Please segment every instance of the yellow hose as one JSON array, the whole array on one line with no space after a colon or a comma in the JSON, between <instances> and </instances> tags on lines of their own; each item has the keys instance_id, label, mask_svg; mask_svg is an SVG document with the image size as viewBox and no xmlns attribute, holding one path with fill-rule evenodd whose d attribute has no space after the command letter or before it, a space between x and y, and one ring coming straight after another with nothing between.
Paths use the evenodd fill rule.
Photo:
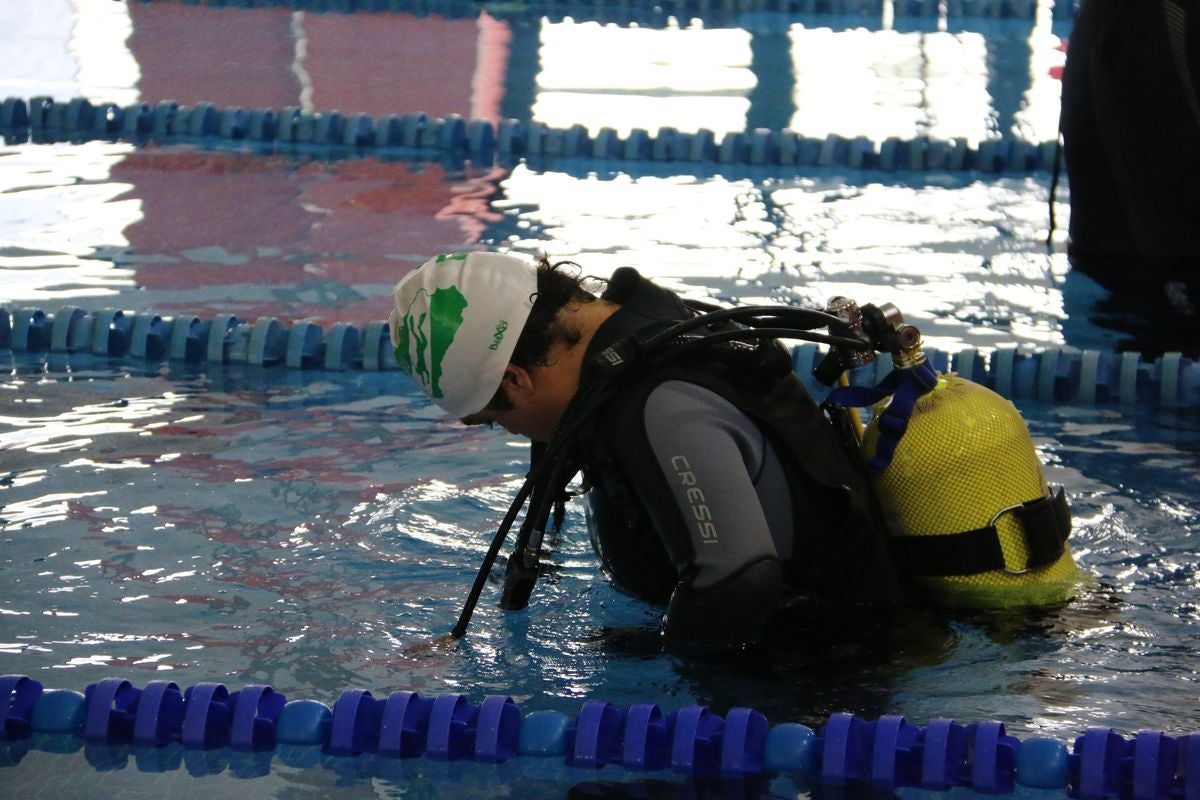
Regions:
<instances>
[{"instance_id":1,"label":"yellow hose","mask_svg":"<svg viewBox=\"0 0 1200 800\"><path fill-rule=\"evenodd\" d=\"M854 426L857 439L861 442L864 434L864 426L862 422L860 414L857 408L850 407L847 410ZM850 386L846 371L839 375L838 382L839 386L846 387Z\"/></svg>"}]
</instances>

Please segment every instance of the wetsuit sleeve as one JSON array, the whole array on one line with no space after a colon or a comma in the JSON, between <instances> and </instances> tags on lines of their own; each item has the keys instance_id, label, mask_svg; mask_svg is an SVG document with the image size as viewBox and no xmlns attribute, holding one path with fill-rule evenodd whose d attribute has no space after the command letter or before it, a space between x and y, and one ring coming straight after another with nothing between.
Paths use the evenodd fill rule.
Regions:
<instances>
[{"instance_id":1,"label":"wetsuit sleeve","mask_svg":"<svg viewBox=\"0 0 1200 800\"><path fill-rule=\"evenodd\" d=\"M761 430L734 406L711 391L683 381L668 381L655 388L647 397L642 412L644 439L618 456L674 566L678 580L663 623L666 636L683 644L704 647L745 643L754 640L777 605L782 583L777 540L791 535L788 491L766 481L777 502L787 506L784 515L765 507L760 485L766 472L778 473L778 465Z\"/></svg>"}]
</instances>

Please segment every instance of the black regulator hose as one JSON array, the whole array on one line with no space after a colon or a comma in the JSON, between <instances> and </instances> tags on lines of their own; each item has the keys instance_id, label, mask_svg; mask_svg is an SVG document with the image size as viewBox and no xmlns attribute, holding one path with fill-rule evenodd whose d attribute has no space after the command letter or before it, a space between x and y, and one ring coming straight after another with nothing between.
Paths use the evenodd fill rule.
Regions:
<instances>
[{"instance_id":1,"label":"black regulator hose","mask_svg":"<svg viewBox=\"0 0 1200 800\"><path fill-rule=\"evenodd\" d=\"M820 341L808 337L820 335L810 333L813 329L839 325L844 322L837 316L813 309L784 306L748 306L732 308L706 313L678 323L652 336L643 342L642 347L646 350L651 350L675 337L699 328L726 321L733 321L757 328L767 325L788 331L780 337ZM871 349L870 341L854 340L856 349ZM785 320L795 320L791 324Z\"/></svg>"},{"instance_id":2,"label":"black regulator hose","mask_svg":"<svg viewBox=\"0 0 1200 800\"><path fill-rule=\"evenodd\" d=\"M537 508L531 508L523 524L514 547L514 556L522 557L535 527L543 528L554 498L570 478L562 479L562 473L566 468L565 451L577 436L579 429L595 409L580 413L583 407L589 405L597 407L607 398L608 380L598 379L589 382L577 392L545 450L532 466L528 475L496 533L481 565L458 620L450 634L456 639L464 635L485 583L503 544L516 518L537 487L539 500ZM562 485L555 491L550 491L557 479Z\"/></svg>"},{"instance_id":3,"label":"black regulator hose","mask_svg":"<svg viewBox=\"0 0 1200 800\"><path fill-rule=\"evenodd\" d=\"M531 471L509 508L494 537L483 560L456 624L450 633L453 638L461 638L466 632L467 626L479 599L484 585L510 529L520 511L523 507L532 489L533 481L537 469L535 466Z\"/></svg>"}]
</instances>

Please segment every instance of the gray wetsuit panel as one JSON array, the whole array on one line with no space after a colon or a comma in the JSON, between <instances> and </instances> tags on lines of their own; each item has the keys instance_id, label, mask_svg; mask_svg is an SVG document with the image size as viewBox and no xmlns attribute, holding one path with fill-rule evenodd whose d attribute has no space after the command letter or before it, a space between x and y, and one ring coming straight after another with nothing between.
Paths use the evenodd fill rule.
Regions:
<instances>
[{"instance_id":1,"label":"gray wetsuit panel","mask_svg":"<svg viewBox=\"0 0 1200 800\"><path fill-rule=\"evenodd\" d=\"M698 590L709 588L750 563L766 558L786 560L793 556L795 524L787 478L775 450L757 425L728 401L708 389L678 380L664 382L650 393L644 409L644 424L650 446L690 532L695 555L691 585Z\"/></svg>"}]
</instances>

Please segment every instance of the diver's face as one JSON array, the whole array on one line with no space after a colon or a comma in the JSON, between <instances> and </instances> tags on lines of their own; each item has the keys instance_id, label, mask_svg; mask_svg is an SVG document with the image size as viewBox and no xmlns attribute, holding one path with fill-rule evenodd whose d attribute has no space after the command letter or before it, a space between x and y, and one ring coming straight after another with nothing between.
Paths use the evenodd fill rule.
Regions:
<instances>
[{"instance_id":1,"label":"diver's face","mask_svg":"<svg viewBox=\"0 0 1200 800\"><path fill-rule=\"evenodd\" d=\"M506 369L500 388L508 399L508 408L500 409L489 407L461 419L467 425L498 424L511 433L528 437L533 441L547 442L552 438L561 417L574 392L574 387L567 387L552 368L524 368L510 364Z\"/></svg>"},{"instance_id":2,"label":"diver's face","mask_svg":"<svg viewBox=\"0 0 1200 800\"><path fill-rule=\"evenodd\" d=\"M535 441L546 442L553 436L554 424L547 424L545 420L538 415L530 413L529 409L519 407L503 411L487 410L461 418L463 423L469 425L499 425L512 434L525 436Z\"/></svg>"}]
</instances>

